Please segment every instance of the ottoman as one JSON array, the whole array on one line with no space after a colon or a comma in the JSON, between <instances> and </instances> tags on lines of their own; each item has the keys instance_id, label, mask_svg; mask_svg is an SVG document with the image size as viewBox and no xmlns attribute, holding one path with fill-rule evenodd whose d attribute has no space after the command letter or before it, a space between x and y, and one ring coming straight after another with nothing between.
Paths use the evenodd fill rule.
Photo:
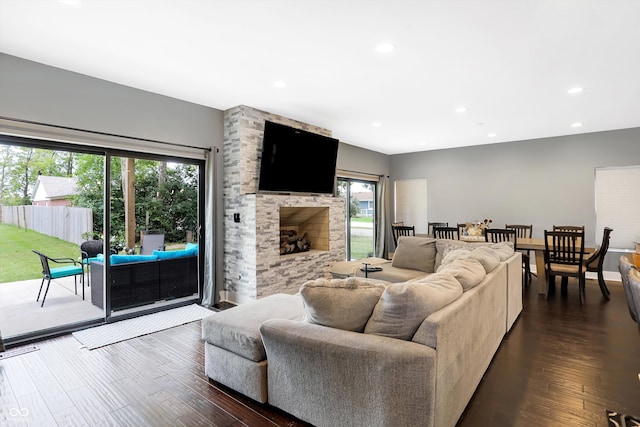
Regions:
<instances>
[{"instance_id":1,"label":"ottoman","mask_svg":"<svg viewBox=\"0 0 640 427\"><path fill-rule=\"evenodd\" d=\"M267 402L267 364L266 355L259 329L264 320L277 319L302 320L304 312L302 300L299 295L277 294L231 308L205 317L202 321L202 338L205 343L205 373L209 378L261 403Z\"/></svg>"}]
</instances>

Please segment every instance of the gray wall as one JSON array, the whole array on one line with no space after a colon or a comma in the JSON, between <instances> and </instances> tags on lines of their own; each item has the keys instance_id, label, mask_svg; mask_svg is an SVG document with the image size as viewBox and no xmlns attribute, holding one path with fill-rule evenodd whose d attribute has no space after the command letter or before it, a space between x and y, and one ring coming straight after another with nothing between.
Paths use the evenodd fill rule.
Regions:
<instances>
[{"instance_id":1,"label":"gray wall","mask_svg":"<svg viewBox=\"0 0 640 427\"><path fill-rule=\"evenodd\" d=\"M426 221L447 221L451 224L477 219L492 218L494 227L502 227L507 223L534 224L534 237L542 237L544 229L549 229L554 225L585 225L587 245L594 245L596 233L601 235L603 230L595 230L596 221L594 191L595 167L640 165L640 128L629 129L452 149L432 151L391 156L391 179L426 178L428 191ZM607 258L607 270L616 271L614 256Z\"/></svg>"},{"instance_id":2,"label":"gray wall","mask_svg":"<svg viewBox=\"0 0 640 427\"><path fill-rule=\"evenodd\" d=\"M222 147L223 123L222 112L211 108L140 90L0 53L0 115L10 117L134 137L151 139L205 148Z\"/></svg>"},{"instance_id":3,"label":"gray wall","mask_svg":"<svg viewBox=\"0 0 640 427\"><path fill-rule=\"evenodd\" d=\"M338 169L346 170L377 175L389 175L390 171L390 157L384 154L350 145L345 143L340 143L337 164ZM339 137L339 135L334 135L334 137Z\"/></svg>"}]
</instances>

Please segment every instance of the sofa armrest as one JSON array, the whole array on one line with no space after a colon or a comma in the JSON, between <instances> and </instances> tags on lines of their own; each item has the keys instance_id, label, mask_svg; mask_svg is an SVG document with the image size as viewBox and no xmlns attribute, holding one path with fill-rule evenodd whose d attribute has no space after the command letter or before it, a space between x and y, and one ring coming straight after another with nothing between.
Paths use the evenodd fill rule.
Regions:
<instances>
[{"instance_id":1,"label":"sofa armrest","mask_svg":"<svg viewBox=\"0 0 640 427\"><path fill-rule=\"evenodd\" d=\"M358 425L372 425L433 426L436 354L433 349L417 343L373 335L335 329L299 321L274 319L263 322L260 329L268 360L268 399L270 404L317 426Z\"/></svg>"}]
</instances>

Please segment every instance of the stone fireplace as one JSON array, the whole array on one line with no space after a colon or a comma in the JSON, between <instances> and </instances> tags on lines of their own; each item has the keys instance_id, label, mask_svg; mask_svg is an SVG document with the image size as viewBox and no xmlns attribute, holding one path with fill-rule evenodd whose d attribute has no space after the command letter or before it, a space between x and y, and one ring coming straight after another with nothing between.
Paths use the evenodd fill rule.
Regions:
<instances>
[{"instance_id":1,"label":"stone fireplace","mask_svg":"<svg viewBox=\"0 0 640 427\"><path fill-rule=\"evenodd\" d=\"M225 132L223 153L224 169L224 285L227 300L240 303L277 293L296 293L305 281L329 276L328 267L334 263L345 259L345 212L344 199L327 195L264 194L257 193L264 121L268 120L331 137L331 131L244 106L239 106L225 111ZM312 247L307 251L280 255L280 241L281 229L292 228L307 235Z\"/></svg>"}]
</instances>

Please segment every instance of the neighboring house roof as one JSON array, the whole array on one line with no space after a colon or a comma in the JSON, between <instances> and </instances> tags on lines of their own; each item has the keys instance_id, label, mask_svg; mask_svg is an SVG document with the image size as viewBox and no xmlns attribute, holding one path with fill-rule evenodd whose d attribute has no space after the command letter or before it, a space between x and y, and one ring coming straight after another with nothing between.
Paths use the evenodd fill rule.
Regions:
<instances>
[{"instance_id":1,"label":"neighboring house roof","mask_svg":"<svg viewBox=\"0 0 640 427\"><path fill-rule=\"evenodd\" d=\"M360 201L366 201L373 200L373 192L369 191L365 191L367 192L360 192L352 193L352 198L358 199Z\"/></svg>"},{"instance_id":2,"label":"neighboring house roof","mask_svg":"<svg viewBox=\"0 0 640 427\"><path fill-rule=\"evenodd\" d=\"M46 200L65 199L77 194L75 178L49 176L39 175L34 187L32 201Z\"/></svg>"}]
</instances>

